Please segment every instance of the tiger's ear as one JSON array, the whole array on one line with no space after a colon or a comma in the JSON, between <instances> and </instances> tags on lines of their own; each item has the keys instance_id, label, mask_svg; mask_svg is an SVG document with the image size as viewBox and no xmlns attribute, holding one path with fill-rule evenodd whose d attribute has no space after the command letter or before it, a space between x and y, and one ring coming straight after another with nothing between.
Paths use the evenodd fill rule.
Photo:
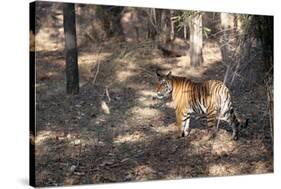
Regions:
<instances>
[{"instance_id":1,"label":"tiger's ear","mask_svg":"<svg viewBox=\"0 0 281 189\"><path fill-rule=\"evenodd\" d=\"M172 74L170 70L166 77L170 79Z\"/></svg>"}]
</instances>

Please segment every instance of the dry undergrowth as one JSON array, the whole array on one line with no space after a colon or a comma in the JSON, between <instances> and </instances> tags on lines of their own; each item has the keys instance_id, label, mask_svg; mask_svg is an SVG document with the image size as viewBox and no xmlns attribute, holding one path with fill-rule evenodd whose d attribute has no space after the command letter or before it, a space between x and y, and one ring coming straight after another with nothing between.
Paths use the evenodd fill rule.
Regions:
<instances>
[{"instance_id":1,"label":"dry undergrowth","mask_svg":"<svg viewBox=\"0 0 281 189\"><path fill-rule=\"evenodd\" d=\"M174 58L163 58L158 50L153 49L152 45L142 44L132 44L128 47L113 41L103 45L106 52L97 53L100 47L80 52L79 65L81 76L81 90L78 96L66 96L65 93L63 53L38 53L36 65L37 80L36 87L37 116L36 157L36 165L37 185L64 185L129 181L139 181L157 179L172 179L205 176L218 176L263 173L273 172L272 148L268 123L263 113L266 109L266 101L263 96L263 91L259 88L244 91L242 96L234 96L234 102L239 112L250 119L249 127L241 132L240 141L232 141L227 126L223 125L215 137L210 137L210 131L196 121L192 123L192 131L189 137L184 139L175 137L175 116L172 103L162 104L158 101L152 99L154 92L155 77L153 73L155 69L172 70L174 75L184 75L194 79L222 79L225 68L220 63L218 51L216 44L207 44L204 51L208 61L201 67L195 70L184 64L188 57ZM96 72L98 62L100 64L99 73L93 86L91 81ZM133 52L127 49L135 49Z\"/></svg>"}]
</instances>

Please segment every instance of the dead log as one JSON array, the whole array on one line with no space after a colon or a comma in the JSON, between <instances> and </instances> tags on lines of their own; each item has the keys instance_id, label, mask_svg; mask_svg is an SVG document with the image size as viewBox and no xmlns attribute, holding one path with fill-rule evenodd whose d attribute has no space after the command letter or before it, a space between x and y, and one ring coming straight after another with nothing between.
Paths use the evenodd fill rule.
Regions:
<instances>
[{"instance_id":1,"label":"dead log","mask_svg":"<svg viewBox=\"0 0 281 189\"><path fill-rule=\"evenodd\" d=\"M168 45L158 44L157 47L160 51L161 50L162 53L164 57L177 57L186 56L186 49L180 50L182 49L178 49L174 47L172 47L174 46L170 44Z\"/></svg>"}]
</instances>

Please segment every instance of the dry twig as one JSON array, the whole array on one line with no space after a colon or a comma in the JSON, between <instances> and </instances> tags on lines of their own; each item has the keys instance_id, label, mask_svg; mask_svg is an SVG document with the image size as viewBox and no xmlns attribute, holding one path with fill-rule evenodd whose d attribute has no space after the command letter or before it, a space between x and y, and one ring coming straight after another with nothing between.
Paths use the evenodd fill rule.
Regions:
<instances>
[{"instance_id":1,"label":"dry twig","mask_svg":"<svg viewBox=\"0 0 281 189\"><path fill-rule=\"evenodd\" d=\"M93 80L92 83L94 85L98 75L100 67L100 59L99 59L101 51L102 51L102 46L98 52L97 65L97 67L95 75Z\"/></svg>"},{"instance_id":2,"label":"dry twig","mask_svg":"<svg viewBox=\"0 0 281 189\"><path fill-rule=\"evenodd\" d=\"M108 86L105 88L105 93L107 97L109 102L111 101L111 99L109 95Z\"/></svg>"}]
</instances>

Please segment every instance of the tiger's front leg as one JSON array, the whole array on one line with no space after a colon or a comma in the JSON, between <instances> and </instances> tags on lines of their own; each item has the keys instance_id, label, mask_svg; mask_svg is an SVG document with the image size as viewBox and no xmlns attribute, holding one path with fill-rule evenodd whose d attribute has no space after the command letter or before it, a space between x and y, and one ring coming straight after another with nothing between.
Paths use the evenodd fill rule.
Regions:
<instances>
[{"instance_id":1,"label":"tiger's front leg","mask_svg":"<svg viewBox=\"0 0 281 189\"><path fill-rule=\"evenodd\" d=\"M190 119L191 115L190 112L186 112L188 113L184 114L182 124L182 137L188 136L190 132Z\"/></svg>"},{"instance_id":2,"label":"tiger's front leg","mask_svg":"<svg viewBox=\"0 0 281 189\"><path fill-rule=\"evenodd\" d=\"M182 115L180 113L176 112L176 120L177 132L177 136L180 137L182 136Z\"/></svg>"},{"instance_id":3,"label":"tiger's front leg","mask_svg":"<svg viewBox=\"0 0 281 189\"><path fill-rule=\"evenodd\" d=\"M181 112L177 117L177 123L179 130L181 138L182 137L188 136L190 132L190 119L192 111L190 110L189 110L185 112Z\"/></svg>"}]
</instances>

